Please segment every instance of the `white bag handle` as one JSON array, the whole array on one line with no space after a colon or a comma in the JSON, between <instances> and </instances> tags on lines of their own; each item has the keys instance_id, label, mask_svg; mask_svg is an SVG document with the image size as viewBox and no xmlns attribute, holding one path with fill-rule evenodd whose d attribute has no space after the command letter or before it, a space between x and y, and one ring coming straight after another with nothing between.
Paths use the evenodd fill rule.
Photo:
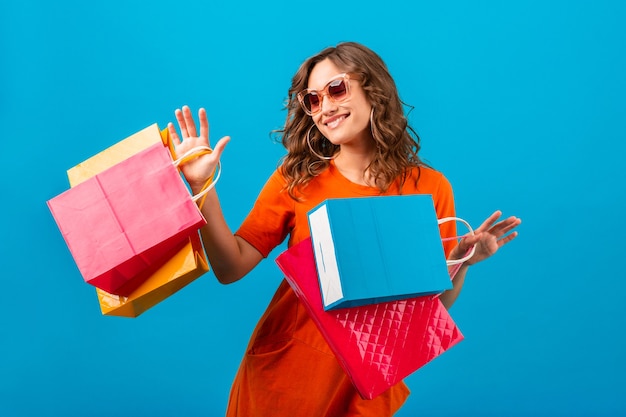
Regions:
<instances>
[{"instance_id":1,"label":"white bag handle","mask_svg":"<svg viewBox=\"0 0 626 417\"><path fill-rule=\"evenodd\" d=\"M173 162L174 166L178 167L184 161L194 155L199 156L214 152L211 148L207 146L197 146L184 153L183 155ZM217 175L214 174L213 178L209 178L206 182L211 181L211 183L207 186L200 192L192 197L192 201L196 202L211 190L215 186L219 179L221 175L221 162L218 161L218 164L216 168Z\"/></svg>"},{"instance_id":2,"label":"white bag handle","mask_svg":"<svg viewBox=\"0 0 626 417\"><path fill-rule=\"evenodd\" d=\"M451 266L461 264L470 259L474 255L475 251L475 246L473 246L467 254L467 255L462 258L454 260L446 260L447 266ZM446 217L438 220L438 224L440 224L451 221L457 221L462 223L466 226L469 231L469 234L472 235L475 233L469 223L463 219L456 217ZM447 238L447 240L452 239L456 239L457 237L452 238Z\"/></svg>"}]
</instances>

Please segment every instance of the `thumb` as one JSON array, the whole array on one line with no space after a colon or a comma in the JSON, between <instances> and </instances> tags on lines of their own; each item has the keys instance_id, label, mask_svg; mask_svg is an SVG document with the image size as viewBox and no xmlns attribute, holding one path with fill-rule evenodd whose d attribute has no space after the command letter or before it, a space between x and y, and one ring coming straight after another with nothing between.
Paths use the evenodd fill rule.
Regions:
<instances>
[{"instance_id":1,"label":"thumb","mask_svg":"<svg viewBox=\"0 0 626 417\"><path fill-rule=\"evenodd\" d=\"M469 235L464 237L459 244L459 247L463 250L467 250L474 245L479 242L482 236L482 232L478 232L471 235Z\"/></svg>"},{"instance_id":2,"label":"thumb","mask_svg":"<svg viewBox=\"0 0 626 417\"><path fill-rule=\"evenodd\" d=\"M213 150L213 154L214 152L219 159L230 139L230 136L224 136L217 142Z\"/></svg>"}]
</instances>

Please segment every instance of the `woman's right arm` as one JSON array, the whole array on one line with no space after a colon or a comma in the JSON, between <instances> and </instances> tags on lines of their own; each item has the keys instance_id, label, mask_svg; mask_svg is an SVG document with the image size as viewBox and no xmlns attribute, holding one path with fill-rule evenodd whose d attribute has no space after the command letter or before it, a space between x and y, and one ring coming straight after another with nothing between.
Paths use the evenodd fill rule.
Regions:
<instances>
[{"instance_id":1,"label":"woman's right arm","mask_svg":"<svg viewBox=\"0 0 626 417\"><path fill-rule=\"evenodd\" d=\"M208 223L201 229L202 240L211 266L216 277L223 284L232 283L240 279L253 269L263 258L262 254L253 246L239 236L233 235L224 218L216 192L213 188L208 194L201 210Z\"/></svg>"},{"instance_id":2,"label":"woman's right arm","mask_svg":"<svg viewBox=\"0 0 626 417\"><path fill-rule=\"evenodd\" d=\"M207 194L202 207L202 212L208 223L201 229L203 244L213 271L218 280L222 283L226 284L234 282L240 279L256 266L264 257L250 244L241 238L234 235L228 226L224 218L216 191L212 189ZM200 134L198 135L191 111L188 106L183 106L182 110L178 109L175 112L182 138L178 134L173 124L169 122L168 129L177 156L179 156L197 146L210 146L208 118L204 109L199 109ZM211 154L201 156L185 163L180 166L182 172L190 186L193 194L198 194L206 182L214 173L222 153L230 138L225 136L219 140Z\"/></svg>"}]
</instances>

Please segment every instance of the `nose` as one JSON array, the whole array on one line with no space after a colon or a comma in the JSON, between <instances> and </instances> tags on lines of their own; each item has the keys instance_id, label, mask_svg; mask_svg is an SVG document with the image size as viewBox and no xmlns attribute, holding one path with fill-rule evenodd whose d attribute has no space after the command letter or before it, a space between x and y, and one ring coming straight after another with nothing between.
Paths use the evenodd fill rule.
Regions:
<instances>
[{"instance_id":1,"label":"nose","mask_svg":"<svg viewBox=\"0 0 626 417\"><path fill-rule=\"evenodd\" d=\"M331 100L327 94L323 94L320 98L321 102L320 103L321 112L324 113L328 113L334 111L336 107L334 102Z\"/></svg>"}]
</instances>

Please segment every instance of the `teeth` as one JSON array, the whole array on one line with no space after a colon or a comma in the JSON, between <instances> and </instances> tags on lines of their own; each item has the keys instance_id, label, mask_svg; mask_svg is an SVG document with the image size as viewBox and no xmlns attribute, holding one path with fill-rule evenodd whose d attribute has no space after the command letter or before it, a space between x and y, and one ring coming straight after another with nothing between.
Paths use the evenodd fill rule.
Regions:
<instances>
[{"instance_id":1,"label":"teeth","mask_svg":"<svg viewBox=\"0 0 626 417\"><path fill-rule=\"evenodd\" d=\"M339 123L345 119L345 116L343 116L336 119L326 125L330 128L335 128Z\"/></svg>"}]
</instances>

